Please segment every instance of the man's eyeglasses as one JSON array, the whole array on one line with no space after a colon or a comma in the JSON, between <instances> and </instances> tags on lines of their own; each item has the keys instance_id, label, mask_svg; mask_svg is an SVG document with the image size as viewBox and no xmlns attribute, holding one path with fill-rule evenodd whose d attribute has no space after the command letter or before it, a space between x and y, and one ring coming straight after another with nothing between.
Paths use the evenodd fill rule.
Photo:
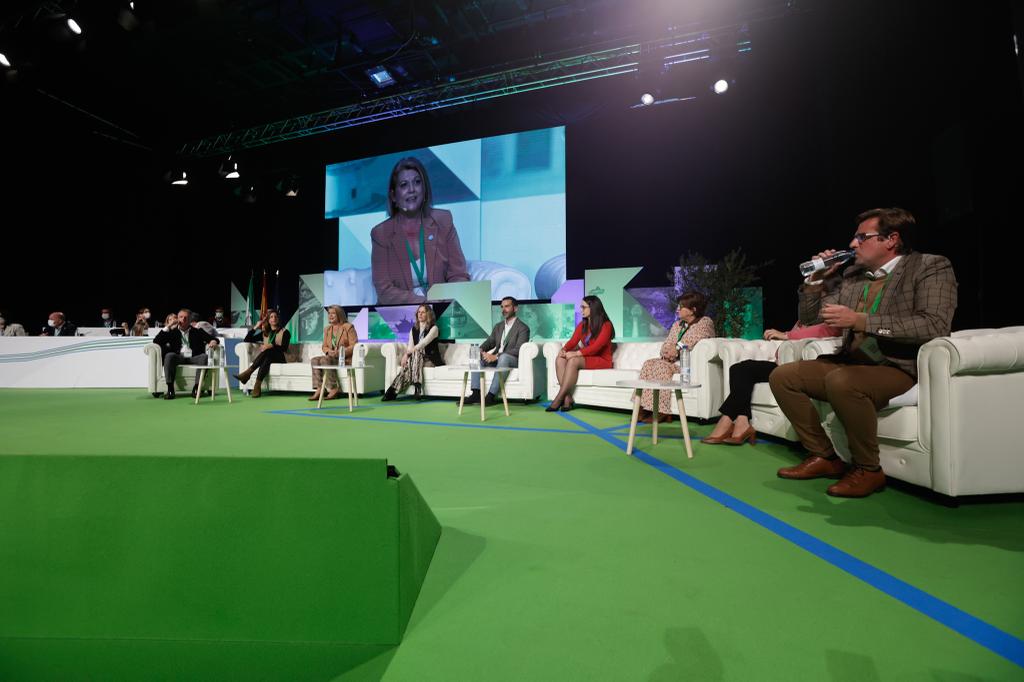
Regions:
<instances>
[{"instance_id":1,"label":"man's eyeglasses","mask_svg":"<svg viewBox=\"0 0 1024 682\"><path fill-rule=\"evenodd\" d=\"M878 233L856 233L853 238L855 240L860 244L873 237L877 237L881 239L885 239L889 236Z\"/></svg>"}]
</instances>

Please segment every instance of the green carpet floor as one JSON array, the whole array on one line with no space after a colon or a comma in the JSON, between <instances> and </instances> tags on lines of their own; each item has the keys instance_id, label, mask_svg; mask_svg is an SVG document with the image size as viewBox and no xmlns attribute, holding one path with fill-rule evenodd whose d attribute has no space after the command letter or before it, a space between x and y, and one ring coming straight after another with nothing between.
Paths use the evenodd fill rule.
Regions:
<instances>
[{"instance_id":1,"label":"green carpet floor","mask_svg":"<svg viewBox=\"0 0 1024 682\"><path fill-rule=\"evenodd\" d=\"M539 405L513 404L510 417L494 406L481 428L478 406L459 416L452 401L382 403L370 397L351 416L342 400L319 412L296 394L192 404L190 400L162 401L136 390L1 390L0 395L0 454L167 454L287 456L385 456L401 471L410 473L444 529L403 644L339 676L296 659L293 679L476 680L933 680L948 682L1024 679L1022 667L656 468L651 461L624 455L628 414L578 408L567 416L545 413ZM989 625L1019 648L1024 637L1024 501L972 501L953 509L907 489L892 488L865 500L837 500L823 494L827 483L778 480L774 470L797 459L786 446L766 442L740 447L694 445L695 459L686 460L677 422L661 431L670 436L653 446L648 436L637 441L640 451ZM0 681L3 676L4 649L25 656L32 642L0 643ZM710 429L690 423L696 438ZM91 656L87 646L73 655Z\"/></svg>"}]
</instances>

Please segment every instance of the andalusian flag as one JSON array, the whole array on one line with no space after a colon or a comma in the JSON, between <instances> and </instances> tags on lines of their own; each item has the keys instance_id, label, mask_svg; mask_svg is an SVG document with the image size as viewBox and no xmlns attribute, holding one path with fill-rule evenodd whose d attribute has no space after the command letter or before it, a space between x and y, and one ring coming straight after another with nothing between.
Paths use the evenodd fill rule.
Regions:
<instances>
[{"instance_id":1,"label":"andalusian flag","mask_svg":"<svg viewBox=\"0 0 1024 682\"><path fill-rule=\"evenodd\" d=\"M253 316L254 318L254 280L253 273L251 270L246 301L245 324L246 327L252 327L254 323Z\"/></svg>"}]
</instances>

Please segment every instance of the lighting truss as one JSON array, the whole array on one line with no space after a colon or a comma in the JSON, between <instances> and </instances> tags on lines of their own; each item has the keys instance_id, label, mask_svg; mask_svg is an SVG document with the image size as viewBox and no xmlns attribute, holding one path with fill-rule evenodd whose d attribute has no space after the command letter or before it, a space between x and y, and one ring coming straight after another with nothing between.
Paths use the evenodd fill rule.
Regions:
<instances>
[{"instance_id":1,"label":"lighting truss","mask_svg":"<svg viewBox=\"0 0 1024 682\"><path fill-rule=\"evenodd\" d=\"M456 80L315 113L302 115L227 133L218 134L184 144L177 150L180 156L204 157L235 152L377 122L491 99L598 79L627 75L638 72L641 55L660 54L663 68L690 61L707 59L713 46L726 44L730 52L741 53L750 52L750 41L745 37L737 39L736 26L732 26L715 31L679 35L650 43L636 43L579 54Z\"/></svg>"}]
</instances>

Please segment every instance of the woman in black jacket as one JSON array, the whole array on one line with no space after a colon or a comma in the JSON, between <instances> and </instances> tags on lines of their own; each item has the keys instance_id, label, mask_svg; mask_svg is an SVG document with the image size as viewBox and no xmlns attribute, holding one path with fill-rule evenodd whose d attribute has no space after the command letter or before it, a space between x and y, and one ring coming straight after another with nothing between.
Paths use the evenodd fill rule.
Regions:
<instances>
[{"instance_id":1,"label":"woman in black jacket","mask_svg":"<svg viewBox=\"0 0 1024 682\"><path fill-rule=\"evenodd\" d=\"M244 342L261 342L260 351L253 360L250 367L236 376L240 384L245 384L250 378L253 372L257 372L257 378L251 394L253 398L261 397L261 384L269 372L271 363L287 363L285 355L290 343L290 332L281 326L280 316L277 310L270 309L265 318L261 319L246 335Z\"/></svg>"}]
</instances>

